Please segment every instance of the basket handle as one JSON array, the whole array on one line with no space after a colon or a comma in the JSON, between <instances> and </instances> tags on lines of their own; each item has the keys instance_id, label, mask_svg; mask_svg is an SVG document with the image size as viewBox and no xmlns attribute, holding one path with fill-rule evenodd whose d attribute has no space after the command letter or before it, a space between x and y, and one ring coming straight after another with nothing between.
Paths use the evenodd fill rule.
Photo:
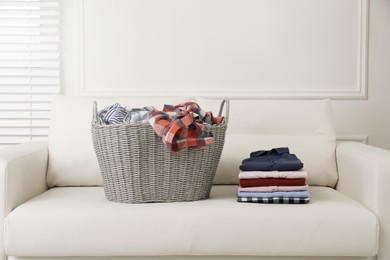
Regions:
<instances>
[{"instance_id":1,"label":"basket handle","mask_svg":"<svg viewBox=\"0 0 390 260\"><path fill-rule=\"evenodd\" d=\"M92 119L93 123L97 123L97 113L98 115L97 106L97 102L95 101L93 101L93 117Z\"/></svg>"},{"instance_id":2,"label":"basket handle","mask_svg":"<svg viewBox=\"0 0 390 260\"><path fill-rule=\"evenodd\" d=\"M219 117L222 116L222 112L225 105L225 119L227 123L228 121L229 116L229 112L230 104L229 99L226 99L222 100L219 111L218 115Z\"/></svg>"}]
</instances>

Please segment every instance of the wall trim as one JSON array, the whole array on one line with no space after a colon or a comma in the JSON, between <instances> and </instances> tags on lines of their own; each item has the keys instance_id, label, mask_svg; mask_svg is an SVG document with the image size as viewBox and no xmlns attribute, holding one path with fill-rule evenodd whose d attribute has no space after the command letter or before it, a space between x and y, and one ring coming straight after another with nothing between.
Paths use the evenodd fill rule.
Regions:
<instances>
[{"instance_id":1,"label":"wall trim","mask_svg":"<svg viewBox=\"0 0 390 260\"><path fill-rule=\"evenodd\" d=\"M359 0L359 25L357 63L358 77L356 81L358 83L352 89L324 90L313 91L304 89L291 91L273 90L248 91L183 91L179 93L176 91L117 91L108 89L103 91L99 90L92 90L87 88L85 80L84 39L84 0L80 0L78 9L79 19L79 79L79 84L77 94L80 96L187 96L228 97L233 99L237 98L242 99L248 98L269 99L316 99L323 98L347 100L364 99L368 99L368 88L367 83L368 75L368 54L369 0Z\"/></svg>"}]
</instances>

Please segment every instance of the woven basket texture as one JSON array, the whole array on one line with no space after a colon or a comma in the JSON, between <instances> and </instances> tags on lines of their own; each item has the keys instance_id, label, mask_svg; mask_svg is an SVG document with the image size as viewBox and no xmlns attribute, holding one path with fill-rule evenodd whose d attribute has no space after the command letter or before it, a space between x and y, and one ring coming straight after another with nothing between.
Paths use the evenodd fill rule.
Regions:
<instances>
[{"instance_id":1,"label":"woven basket texture","mask_svg":"<svg viewBox=\"0 0 390 260\"><path fill-rule=\"evenodd\" d=\"M224 144L228 120L229 100L224 100L221 105L220 115L224 104L226 105L224 121L219 125L210 126L214 137L214 142L205 149L201 150L187 150L177 153L170 152L163 143L150 124L146 123L103 125L96 121L96 101L94 105L94 118L91 129L94 147L103 179L103 184L106 198L110 201L125 203L172 202L203 200L209 198L212 185Z\"/></svg>"}]
</instances>

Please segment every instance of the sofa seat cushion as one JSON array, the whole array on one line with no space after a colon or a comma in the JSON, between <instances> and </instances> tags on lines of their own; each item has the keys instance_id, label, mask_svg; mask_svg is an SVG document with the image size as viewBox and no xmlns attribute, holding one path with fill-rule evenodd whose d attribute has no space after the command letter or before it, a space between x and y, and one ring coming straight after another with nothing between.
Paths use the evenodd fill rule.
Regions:
<instances>
[{"instance_id":1,"label":"sofa seat cushion","mask_svg":"<svg viewBox=\"0 0 390 260\"><path fill-rule=\"evenodd\" d=\"M276 256L358 256L370 257L376 255L378 244L378 221L375 215L358 203L331 188L323 187L310 187L311 203L302 205L241 203L236 202L237 186L231 185L213 186L210 200L176 203L128 204L113 203L106 200L102 187L63 187L53 188L23 204L8 215L5 222L5 245L7 254L13 256L120 256L135 255L139 256L168 255L231 255Z\"/></svg>"}]
</instances>

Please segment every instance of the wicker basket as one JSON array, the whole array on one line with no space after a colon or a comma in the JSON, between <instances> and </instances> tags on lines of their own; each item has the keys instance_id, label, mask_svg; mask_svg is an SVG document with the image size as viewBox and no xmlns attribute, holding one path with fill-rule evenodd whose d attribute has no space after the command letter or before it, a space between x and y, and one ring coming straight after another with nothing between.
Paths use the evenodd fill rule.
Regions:
<instances>
[{"instance_id":1,"label":"wicker basket","mask_svg":"<svg viewBox=\"0 0 390 260\"><path fill-rule=\"evenodd\" d=\"M211 131L214 137L214 142L205 149L201 150L186 150L179 153L172 153L165 146L150 124L146 123L107 125L100 124L97 120L97 105L94 101L92 129L93 143L101 171L106 198L111 201L125 203L168 202L191 201L200 200L209 198L210 193L215 174L223 148L228 121L229 109L229 100L223 100L219 112L220 117L225 104L225 118L221 124L211 126Z\"/></svg>"}]
</instances>

